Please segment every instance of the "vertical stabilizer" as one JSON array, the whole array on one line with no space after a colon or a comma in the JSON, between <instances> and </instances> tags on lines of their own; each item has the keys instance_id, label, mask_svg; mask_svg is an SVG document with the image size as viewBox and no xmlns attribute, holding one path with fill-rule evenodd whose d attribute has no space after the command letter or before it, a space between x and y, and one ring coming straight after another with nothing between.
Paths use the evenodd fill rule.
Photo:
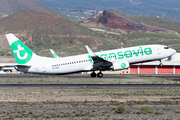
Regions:
<instances>
[{"instance_id":1,"label":"vertical stabilizer","mask_svg":"<svg viewBox=\"0 0 180 120\"><path fill-rule=\"evenodd\" d=\"M13 34L11 32L10 34L6 34L6 36L12 51L16 60L18 64L26 64L31 61L32 57L37 55L32 52L34 51L32 51L23 43Z\"/></svg>"}]
</instances>

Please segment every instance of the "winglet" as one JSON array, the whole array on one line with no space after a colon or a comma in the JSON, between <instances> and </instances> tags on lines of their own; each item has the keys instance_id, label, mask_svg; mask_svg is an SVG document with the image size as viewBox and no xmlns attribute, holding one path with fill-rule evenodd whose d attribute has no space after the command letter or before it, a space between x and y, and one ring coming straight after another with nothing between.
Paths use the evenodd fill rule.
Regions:
<instances>
[{"instance_id":1,"label":"winglet","mask_svg":"<svg viewBox=\"0 0 180 120\"><path fill-rule=\"evenodd\" d=\"M86 48L91 57L94 56L96 56L90 48L86 45L85 46Z\"/></svg>"},{"instance_id":2,"label":"winglet","mask_svg":"<svg viewBox=\"0 0 180 120\"><path fill-rule=\"evenodd\" d=\"M59 58L59 57L51 48L50 50L54 58Z\"/></svg>"}]
</instances>

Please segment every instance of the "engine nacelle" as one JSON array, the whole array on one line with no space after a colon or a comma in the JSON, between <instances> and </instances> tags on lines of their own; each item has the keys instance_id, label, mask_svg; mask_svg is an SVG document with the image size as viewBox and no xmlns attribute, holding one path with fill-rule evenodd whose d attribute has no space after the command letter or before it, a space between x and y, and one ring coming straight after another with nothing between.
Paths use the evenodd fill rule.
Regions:
<instances>
[{"instance_id":1,"label":"engine nacelle","mask_svg":"<svg viewBox=\"0 0 180 120\"><path fill-rule=\"evenodd\" d=\"M129 62L127 61L116 61L114 62L113 63L112 68L114 71L119 70L121 70L129 68Z\"/></svg>"}]
</instances>

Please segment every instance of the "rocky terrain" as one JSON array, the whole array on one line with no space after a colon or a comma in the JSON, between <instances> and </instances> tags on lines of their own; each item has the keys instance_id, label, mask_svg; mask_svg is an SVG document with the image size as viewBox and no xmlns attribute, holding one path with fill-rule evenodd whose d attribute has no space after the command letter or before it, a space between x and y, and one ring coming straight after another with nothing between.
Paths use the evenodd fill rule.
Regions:
<instances>
[{"instance_id":1,"label":"rocky terrain","mask_svg":"<svg viewBox=\"0 0 180 120\"><path fill-rule=\"evenodd\" d=\"M117 32L122 33L137 31L151 32L155 33L172 34L179 34L176 32L171 30L167 30L167 29L154 26L147 25L143 23L138 23L128 19L122 16L117 12L113 11L108 11L106 10L102 12L104 13L95 14L91 16L92 17L86 20L80 21L80 24L90 27L107 28L114 29L118 29Z\"/></svg>"},{"instance_id":2,"label":"rocky terrain","mask_svg":"<svg viewBox=\"0 0 180 120\"><path fill-rule=\"evenodd\" d=\"M107 39L106 36L101 36L98 34L89 29L82 26L77 23L74 22L61 16L45 12L39 12L28 10L21 10L17 12L2 19L0 19L0 37L3 43L4 44L0 46L8 46L5 37L6 39L5 34L9 33L13 33L14 34L21 40L25 40L26 44L28 47L37 48L48 48L48 53L50 48L55 49L69 49L73 48L73 51L80 49L85 49L84 45L88 45L93 49L103 45L103 47L110 47L114 48L118 44L113 44L112 40L111 39ZM116 39L115 42L117 42Z\"/></svg>"}]
</instances>

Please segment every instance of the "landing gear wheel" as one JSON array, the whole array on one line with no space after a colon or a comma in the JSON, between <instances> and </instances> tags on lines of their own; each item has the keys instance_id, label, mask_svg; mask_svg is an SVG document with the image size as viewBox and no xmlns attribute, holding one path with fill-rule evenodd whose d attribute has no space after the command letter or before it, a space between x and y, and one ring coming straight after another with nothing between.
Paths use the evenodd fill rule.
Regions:
<instances>
[{"instance_id":1,"label":"landing gear wheel","mask_svg":"<svg viewBox=\"0 0 180 120\"><path fill-rule=\"evenodd\" d=\"M92 72L91 75L92 78L95 78L96 77L96 73L94 72Z\"/></svg>"},{"instance_id":2,"label":"landing gear wheel","mask_svg":"<svg viewBox=\"0 0 180 120\"><path fill-rule=\"evenodd\" d=\"M162 60L159 60L160 62L159 66L163 66L163 65L161 61Z\"/></svg>"},{"instance_id":3,"label":"landing gear wheel","mask_svg":"<svg viewBox=\"0 0 180 120\"><path fill-rule=\"evenodd\" d=\"M104 77L103 76L103 73L100 72L96 75L100 78Z\"/></svg>"}]
</instances>

